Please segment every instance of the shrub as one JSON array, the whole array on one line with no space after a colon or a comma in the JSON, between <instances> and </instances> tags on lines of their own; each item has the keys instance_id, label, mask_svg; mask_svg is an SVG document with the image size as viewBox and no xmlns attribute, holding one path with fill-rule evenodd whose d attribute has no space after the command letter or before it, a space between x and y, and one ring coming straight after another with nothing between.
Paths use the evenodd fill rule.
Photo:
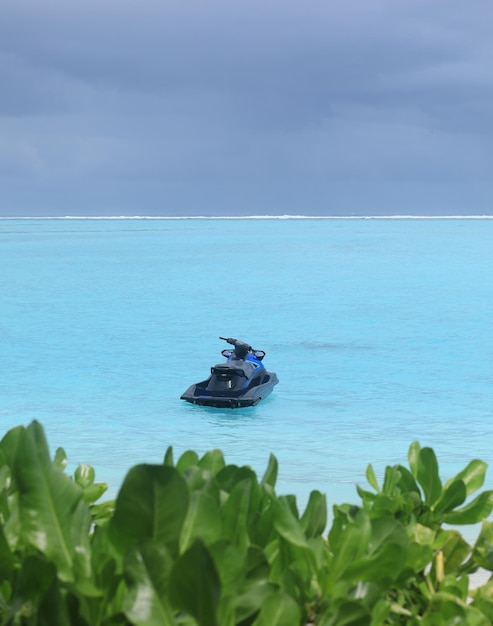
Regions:
<instances>
[{"instance_id":1,"label":"shrub","mask_svg":"<svg viewBox=\"0 0 493 626\"><path fill-rule=\"evenodd\" d=\"M71 478L65 472L67 460L63 449L58 449L52 461L41 424L34 421L27 427L13 428L0 443L0 624L105 626L132 624L138 626L296 626L312 623L324 626L392 625L411 624L434 626L454 624L484 626L493 622L493 581L471 591L469 576L480 568L493 571L493 524L485 520L493 508L493 492L487 490L470 499L483 485L487 465L473 459L457 476L442 485L434 452L413 442L409 450L409 469L399 465L387 468L381 487L370 465L366 472L371 491L357 488L362 503L335 505L332 525L328 531L326 497L313 490L301 515L294 496L276 496L277 459L272 454L261 480L251 468L227 465L221 451L213 449L200 458L194 451L185 452L174 462L172 448L167 450L161 465L140 464L129 470L115 501L99 503L107 486L96 482L93 468L81 464ZM472 547L453 526L482 522L482 531Z\"/></svg>"}]
</instances>

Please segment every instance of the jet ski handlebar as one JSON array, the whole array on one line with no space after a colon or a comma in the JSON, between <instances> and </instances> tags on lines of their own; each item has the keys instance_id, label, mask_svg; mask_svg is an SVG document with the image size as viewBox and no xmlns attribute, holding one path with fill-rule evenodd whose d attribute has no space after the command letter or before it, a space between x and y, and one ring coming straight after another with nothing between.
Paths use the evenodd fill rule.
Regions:
<instances>
[{"instance_id":1,"label":"jet ski handlebar","mask_svg":"<svg viewBox=\"0 0 493 626\"><path fill-rule=\"evenodd\" d=\"M253 351L252 347L248 344L239 340L233 338L229 338L219 337L221 339L226 341L230 344L234 346L235 350L235 354L237 358L243 359L250 351Z\"/></svg>"},{"instance_id":2,"label":"jet ski handlebar","mask_svg":"<svg viewBox=\"0 0 493 626\"><path fill-rule=\"evenodd\" d=\"M244 359L248 353L253 354L260 362L265 356L265 351L261 350L256 350L247 344L241 341L237 340L233 338L229 338L219 337L221 339L226 341L235 347L234 351L236 359ZM227 357L231 356L233 352L232 350L223 350L222 354Z\"/></svg>"},{"instance_id":3,"label":"jet ski handlebar","mask_svg":"<svg viewBox=\"0 0 493 626\"><path fill-rule=\"evenodd\" d=\"M243 342L233 338L218 337L222 340L224 340L228 343L234 346L239 345L248 345Z\"/></svg>"}]
</instances>

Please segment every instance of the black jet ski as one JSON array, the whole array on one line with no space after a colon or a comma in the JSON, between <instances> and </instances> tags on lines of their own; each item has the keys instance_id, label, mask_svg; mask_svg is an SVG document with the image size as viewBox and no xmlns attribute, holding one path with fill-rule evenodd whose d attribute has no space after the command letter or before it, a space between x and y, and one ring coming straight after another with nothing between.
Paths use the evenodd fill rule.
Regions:
<instances>
[{"instance_id":1,"label":"black jet ski","mask_svg":"<svg viewBox=\"0 0 493 626\"><path fill-rule=\"evenodd\" d=\"M264 351L254 349L244 342L231 338L219 337L235 347L232 349L225 349L221 352L227 361L211 367L211 375L205 380L192 385L181 395L181 399L194 404L223 408L234 408L254 406L271 393L278 381L277 374L267 371L262 361L265 355Z\"/></svg>"}]
</instances>

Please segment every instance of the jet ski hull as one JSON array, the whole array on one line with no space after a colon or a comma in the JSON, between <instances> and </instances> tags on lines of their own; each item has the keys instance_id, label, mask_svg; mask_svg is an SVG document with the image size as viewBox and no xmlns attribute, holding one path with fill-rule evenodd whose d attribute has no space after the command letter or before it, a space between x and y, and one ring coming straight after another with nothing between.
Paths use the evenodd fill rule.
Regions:
<instances>
[{"instance_id":1,"label":"jet ski hull","mask_svg":"<svg viewBox=\"0 0 493 626\"><path fill-rule=\"evenodd\" d=\"M211 377L204 381L192 385L181 395L181 399L193 404L221 408L238 408L255 406L269 395L278 381L276 373L269 373L265 372L263 383L248 388L244 390L235 391L221 390L213 390L207 389L211 381Z\"/></svg>"}]
</instances>

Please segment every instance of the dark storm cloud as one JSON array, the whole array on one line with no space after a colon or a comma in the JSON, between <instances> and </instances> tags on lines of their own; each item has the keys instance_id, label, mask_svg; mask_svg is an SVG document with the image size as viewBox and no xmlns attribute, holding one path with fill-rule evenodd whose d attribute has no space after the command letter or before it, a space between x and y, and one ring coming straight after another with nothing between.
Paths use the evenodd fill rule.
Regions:
<instances>
[{"instance_id":1,"label":"dark storm cloud","mask_svg":"<svg viewBox=\"0 0 493 626\"><path fill-rule=\"evenodd\" d=\"M193 2L73 2L20 0L3 5L0 26L0 214L21 213L258 213L480 213L491 212L492 138L491 106L493 98L491 23L493 8L484 0L465 4L456 0L345 2Z\"/></svg>"}]
</instances>

